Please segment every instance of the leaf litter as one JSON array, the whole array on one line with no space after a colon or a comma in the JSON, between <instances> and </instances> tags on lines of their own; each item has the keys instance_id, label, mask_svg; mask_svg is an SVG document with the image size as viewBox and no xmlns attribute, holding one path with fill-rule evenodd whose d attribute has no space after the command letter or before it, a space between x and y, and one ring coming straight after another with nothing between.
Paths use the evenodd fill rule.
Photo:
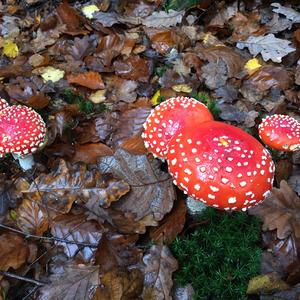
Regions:
<instances>
[{"instance_id":1,"label":"leaf litter","mask_svg":"<svg viewBox=\"0 0 300 300\"><path fill-rule=\"evenodd\" d=\"M67 1L8 1L1 3L0 40L0 95L12 104L29 105L40 113L48 125L48 145L35 155L36 167L31 173L23 173L9 156L0 161L1 180L0 215L1 222L0 247L1 295L28 297L38 299L178 299L180 293L191 299L192 287L173 287L172 274L177 268L177 262L167 247L191 221L182 195L175 189L164 163L148 155L141 138L142 125L154 106L169 97L180 95L197 97L206 103L214 103L216 119L236 125L256 135L258 122L267 114L282 113L298 117L299 91L299 5L288 1L266 5L261 1L242 1L234 2L158 0L114 1L105 0L100 3ZM270 288L271 296L264 294L264 286L256 287L255 293L264 299L279 297L283 299L298 299L300 279L300 265L299 196L299 163L296 153L291 156L273 155L277 168L274 188L267 201L249 212L262 218L262 246L264 250L262 262L262 280L275 277L281 284L279 291Z\"/></svg>"}]
</instances>

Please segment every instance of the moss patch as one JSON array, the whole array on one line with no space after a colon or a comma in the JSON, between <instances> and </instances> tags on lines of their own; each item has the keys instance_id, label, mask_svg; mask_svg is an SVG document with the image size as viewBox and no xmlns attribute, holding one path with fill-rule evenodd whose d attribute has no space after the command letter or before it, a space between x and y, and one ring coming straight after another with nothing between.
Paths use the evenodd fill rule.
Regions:
<instances>
[{"instance_id":1,"label":"moss patch","mask_svg":"<svg viewBox=\"0 0 300 300\"><path fill-rule=\"evenodd\" d=\"M172 251L179 262L180 268L174 275L175 282L180 285L185 285L191 283L195 291L195 299L211 299L215 300L220 299L240 299L238 300L248 299L246 292L249 279L259 274L260 263L262 250L259 246L260 232L260 221L256 218L245 213L237 212L230 214L218 211L208 207L198 221L208 220L207 224L199 226L191 233L187 236L183 238L177 238L171 246Z\"/></svg>"}]
</instances>

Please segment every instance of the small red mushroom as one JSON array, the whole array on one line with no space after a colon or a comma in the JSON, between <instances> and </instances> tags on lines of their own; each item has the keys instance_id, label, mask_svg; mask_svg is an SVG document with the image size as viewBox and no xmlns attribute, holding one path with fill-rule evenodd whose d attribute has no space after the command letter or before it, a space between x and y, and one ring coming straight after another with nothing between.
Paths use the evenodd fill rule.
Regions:
<instances>
[{"instance_id":1,"label":"small red mushroom","mask_svg":"<svg viewBox=\"0 0 300 300\"><path fill-rule=\"evenodd\" d=\"M40 115L31 108L20 105L15 106L10 106L0 111L0 156L10 153L16 158L18 159L21 166L24 170L30 169L33 164L32 154L44 145L46 134L46 125Z\"/></svg>"},{"instance_id":2,"label":"small red mushroom","mask_svg":"<svg viewBox=\"0 0 300 300\"><path fill-rule=\"evenodd\" d=\"M220 122L212 121L201 124L199 127L184 128L169 144L166 158L169 166L169 170L177 186L190 196L218 209L231 210L245 210L262 201L266 198L272 187L275 167L269 152L254 138L239 128Z\"/></svg>"},{"instance_id":3,"label":"small red mushroom","mask_svg":"<svg viewBox=\"0 0 300 300\"><path fill-rule=\"evenodd\" d=\"M165 101L155 108L148 117L144 125L144 131L142 134L142 138L144 139L144 143L148 151L159 157L164 157L164 153L170 140L176 135L178 131L185 127L196 126L201 123L213 120L213 116L205 105L195 99L186 97L174 97L176 98L171 98Z\"/></svg>"},{"instance_id":4,"label":"small red mushroom","mask_svg":"<svg viewBox=\"0 0 300 300\"><path fill-rule=\"evenodd\" d=\"M0 111L8 107L9 105L7 101L5 99L1 98L0 99Z\"/></svg>"},{"instance_id":5,"label":"small red mushroom","mask_svg":"<svg viewBox=\"0 0 300 300\"><path fill-rule=\"evenodd\" d=\"M261 123L258 128L260 137L263 142L270 147L278 150L285 151L294 151L300 149L300 123L295 119L287 115L275 114L263 119Z\"/></svg>"}]
</instances>

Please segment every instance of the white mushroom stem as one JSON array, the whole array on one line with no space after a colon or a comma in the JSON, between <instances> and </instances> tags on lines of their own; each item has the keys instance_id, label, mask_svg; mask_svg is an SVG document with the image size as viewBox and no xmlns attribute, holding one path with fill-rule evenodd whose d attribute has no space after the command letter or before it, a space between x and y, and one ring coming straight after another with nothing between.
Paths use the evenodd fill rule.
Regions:
<instances>
[{"instance_id":1,"label":"white mushroom stem","mask_svg":"<svg viewBox=\"0 0 300 300\"><path fill-rule=\"evenodd\" d=\"M25 156L20 156L16 154L12 153L14 159L18 160L19 163L21 168L25 171L26 171L32 168L34 165L35 164L34 159L32 154L28 154Z\"/></svg>"}]
</instances>

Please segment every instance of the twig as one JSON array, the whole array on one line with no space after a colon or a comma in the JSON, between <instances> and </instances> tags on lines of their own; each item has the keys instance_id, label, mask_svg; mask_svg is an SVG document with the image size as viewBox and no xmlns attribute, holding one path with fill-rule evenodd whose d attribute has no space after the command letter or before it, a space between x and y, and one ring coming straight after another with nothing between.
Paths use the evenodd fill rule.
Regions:
<instances>
[{"instance_id":1,"label":"twig","mask_svg":"<svg viewBox=\"0 0 300 300\"><path fill-rule=\"evenodd\" d=\"M11 278L20 280L35 284L35 285L42 286L48 283L46 282L44 282L36 280L22 276L17 275L9 272L0 271L0 275L5 276Z\"/></svg>"},{"instance_id":2,"label":"twig","mask_svg":"<svg viewBox=\"0 0 300 300\"><path fill-rule=\"evenodd\" d=\"M98 244L88 243L81 242L71 241L56 237L50 237L38 236L26 233L23 232L14 228L1 224L0 223L0 228L3 228L11 231L16 233L24 235L27 238L35 238L44 240L49 241L56 241L65 243L70 244L76 244L77 246L81 246L93 248L97 248L98 246Z\"/></svg>"}]
</instances>

